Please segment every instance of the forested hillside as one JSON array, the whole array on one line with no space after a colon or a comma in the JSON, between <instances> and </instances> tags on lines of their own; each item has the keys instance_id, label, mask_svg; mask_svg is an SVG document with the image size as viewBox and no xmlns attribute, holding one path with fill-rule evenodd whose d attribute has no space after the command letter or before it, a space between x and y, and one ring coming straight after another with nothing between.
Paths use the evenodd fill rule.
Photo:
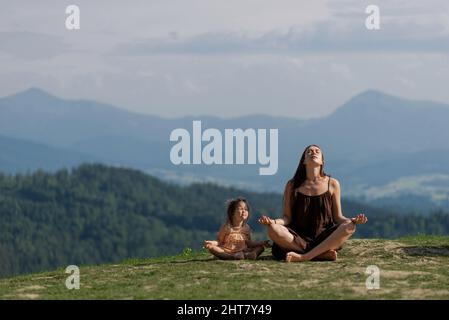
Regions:
<instances>
[{"instance_id":1,"label":"forested hillside","mask_svg":"<svg viewBox=\"0 0 449 320\"><path fill-rule=\"evenodd\" d=\"M246 196L252 206L251 225L259 237L265 237L263 230L257 223L257 218L261 213L279 217L281 211L282 195L273 193L254 193L208 184L196 184L185 187L169 184L136 170L95 165L83 165L70 171L62 170L55 173L36 172L28 175L0 175L0 277L49 269L61 266L115 262L132 257L150 257L178 253L187 247L195 249L200 248L204 239L214 237L225 216L225 201L231 197ZM359 227L356 237L386 237L391 238L419 233L436 234L449 234L449 214L441 212L426 216L412 215L370 207L343 199L343 207L346 217L362 211L369 216L369 224Z\"/></svg>"}]
</instances>

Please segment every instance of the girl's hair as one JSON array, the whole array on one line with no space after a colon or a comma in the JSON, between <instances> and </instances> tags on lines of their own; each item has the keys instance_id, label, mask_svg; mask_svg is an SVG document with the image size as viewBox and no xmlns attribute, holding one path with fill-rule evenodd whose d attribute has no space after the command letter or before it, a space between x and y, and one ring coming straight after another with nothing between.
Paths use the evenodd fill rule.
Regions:
<instances>
[{"instance_id":1,"label":"girl's hair","mask_svg":"<svg viewBox=\"0 0 449 320\"><path fill-rule=\"evenodd\" d=\"M248 201L243 197L236 197L238 198L231 199L226 202L227 208L227 218L226 223L232 226L232 219L239 203L243 201L246 205L248 212L248 216L247 220L244 221L245 224L248 219L249 219L250 213L250 207Z\"/></svg>"}]
</instances>

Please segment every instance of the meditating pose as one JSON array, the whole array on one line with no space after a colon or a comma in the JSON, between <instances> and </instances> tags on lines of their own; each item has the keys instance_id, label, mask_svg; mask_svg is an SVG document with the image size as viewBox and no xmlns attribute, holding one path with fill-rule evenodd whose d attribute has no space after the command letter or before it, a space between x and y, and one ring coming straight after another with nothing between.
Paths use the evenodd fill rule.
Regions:
<instances>
[{"instance_id":1,"label":"meditating pose","mask_svg":"<svg viewBox=\"0 0 449 320\"><path fill-rule=\"evenodd\" d=\"M319 145L310 145L304 150L293 178L287 182L284 193L283 212L283 218L273 219L263 215L259 220L260 224L267 225L269 237L273 240L272 254L276 259L291 262L300 262L314 259L319 260L337 260L337 251L342 248L342 244L356 231L356 224L365 224L368 220L364 214L359 214L355 217L350 219L343 216L340 197L340 185L337 180L324 173L324 157Z\"/></svg>"},{"instance_id":2,"label":"meditating pose","mask_svg":"<svg viewBox=\"0 0 449 320\"><path fill-rule=\"evenodd\" d=\"M227 205L227 217L226 221L219 231L217 241L206 240L204 243L204 247L208 249L211 253L220 259L233 260L250 259L255 260L263 252L265 247L269 246L269 241L251 241L251 229L247 223L250 213L250 208L246 199L240 197L229 201Z\"/></svg>"}]
</instances>

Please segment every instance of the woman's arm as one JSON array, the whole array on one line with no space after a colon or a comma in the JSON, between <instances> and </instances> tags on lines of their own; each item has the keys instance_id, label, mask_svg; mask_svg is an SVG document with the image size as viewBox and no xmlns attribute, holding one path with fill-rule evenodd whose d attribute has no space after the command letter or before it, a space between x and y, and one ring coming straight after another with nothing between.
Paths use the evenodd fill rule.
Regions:
<instances>
[{"instance_id":1,"label":"woman's arm","mask_svg":"<svg viewBox=\"0 0 449 320\"><path fill-rule=\"evenodd\" d=\"M331 185L333 190L332 195L332 210L334 221L336 224L340 224L346 222L350 222L351 220L343 216L341 205L341 189L338 180L337 180L333 178L329 178L331 179L330 184Z\"/></svg>"},{"instance_id":2,"label":"woman's arm","mask_svg":"<svg viewBox=\"0 0 449 320\"><path fill-rule=\"evenodd\" d=\"M333 190L332 197L332 211L335 224L341 224L345 222L352 222L355 224L365 224L368 220L364 214L359 214L354 218L349 219L349 218L344 217L341 207L341 190L339 182L335 178L330 178L331 180L330 184Z\"/></svg>"},{"instance_id":3,"label":"woman's arm","mask_svg":"<svg viewBox=\"0 0 449 320\"><path fill-rule=\"evenodd\" d=\"M277 219L275 220L280 220L280 224L283 225L287 225L290 223L291 219L291 199L293 191L293 183L294 182L290 181L286 184L285 190L284 188L283 205L283 218L281 219ZM278 221L275 222L278 223Z\"/></svg>"}]
</instances>

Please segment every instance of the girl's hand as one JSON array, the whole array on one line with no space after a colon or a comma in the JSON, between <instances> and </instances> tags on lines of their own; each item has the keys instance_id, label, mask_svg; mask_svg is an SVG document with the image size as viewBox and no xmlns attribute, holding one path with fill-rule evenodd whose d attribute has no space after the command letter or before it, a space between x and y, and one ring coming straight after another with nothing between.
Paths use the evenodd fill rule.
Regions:
<instances>
[{"instance_id":1,"label":"girl's hand","mask_svg":"<svg viewBox=\"0 0 449 320\"><path fill-rule=\"evenodd\" d=\"M268 225L266 226L273 224L274 222L274 220L264 215L259 218L259 223L263 224L264 225Z\"/></svg>"},{"instance_id":2,"label":"girl's hand","mask_svg":"<svg viewBox=\"0 0 449 320\"><path fill-rule=\"evenodd\" d=\"M218 245L218 242L216 241L205 240L204 242L204 246L206 249L210 249L213 245L214 246Z\"/></svg>"},{"instance_id":3,"label":"girl's hand","mask_svg":"<svg viewBox=\"0 0 449 320\"><path fill-rule=\"evenodd\" d=\"M357 225L358 224L364 224L368 221L367 217L363 214L361 214L363 213L359 214L354 218L351 219L352 222Z\"/></svg>"}]
</instances>

